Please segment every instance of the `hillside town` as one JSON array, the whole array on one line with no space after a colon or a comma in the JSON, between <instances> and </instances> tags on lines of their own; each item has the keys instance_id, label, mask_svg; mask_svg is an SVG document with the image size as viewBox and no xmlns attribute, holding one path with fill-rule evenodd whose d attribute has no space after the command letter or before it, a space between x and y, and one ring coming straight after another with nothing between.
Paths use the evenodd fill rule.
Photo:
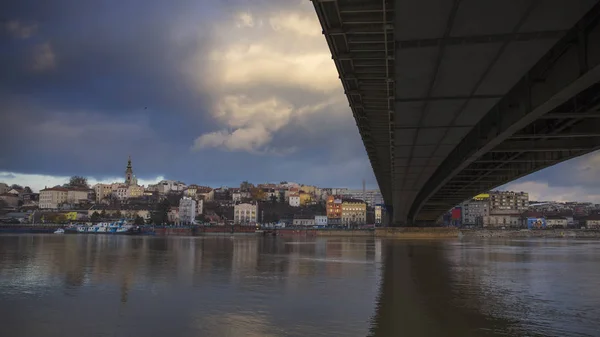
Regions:
<instances>
[{"instance_id":1,"label":"hillside town","mask_svg":"<svg viewBox=\"0 0 600 337\"><path fill-rule=\"evenodd\" d=\"M353 227L382 222L383 200L379 191L366 189L356 190L345 188L326 188L289 182L254 184L245 181L235 187L212 187L171 180L163 180L155 184L144 186L139 184L134 172L131 158L128 159L123 181L109 184L101 183L89 186L85 177L74 176L65 185L46 187L35 193L28 187L0 183L0 221L7 223L57 223L106 221L126 218L140 224L173 225L191 225L195 224L216 225L234 224L244 226L253 226L257 224L279 224L291 226L338 226Z\"/></svg>"},{"instance_id":2,"label":"hillside town","mask_svg":"<svg viewBox=\"0 0 600 337\"><path fill-rule=\"evenodd\" d=\"M165 180L147 186L139 185L129 157L122 182L100 183L90 186L85 177L73 176L68 183L58 186L45 187L35 194L29 187L0 183L0 223L55 223L94 222L127 219L139 224L170 225L227 225L254 226L258 224L289 226L354 228L362 226L379 226L383 224L386 210L379 190L367 190L363 185L363 189L327 188L290 182L253 184L246 181L235 187L213 187L170 180ZM443 225L476 228L535 228L544 227L581 228L600 228L600 204L569 202L530 202L528 192L494 191L478 196L455 207L440 219Z\"/></svg>"}]
</instances>

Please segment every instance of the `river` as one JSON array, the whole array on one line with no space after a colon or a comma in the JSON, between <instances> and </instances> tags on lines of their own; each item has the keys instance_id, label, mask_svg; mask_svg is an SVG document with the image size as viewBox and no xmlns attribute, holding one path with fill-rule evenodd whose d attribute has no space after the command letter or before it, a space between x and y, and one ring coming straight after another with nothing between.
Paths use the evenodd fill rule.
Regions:
<instances>
[{"instance_id":1,"label":"river","mask_svg":"<svg viewBox=\"0 0 600 337\"><path fill-rule=\"evenodd\" d=\"M0 336L146 336L488 336L600 336L600 241L569 240L490 240L398 241L373 238L336 238L176 237L147 237L96 235L0 235Z\"/></svg>"}]
</instances>

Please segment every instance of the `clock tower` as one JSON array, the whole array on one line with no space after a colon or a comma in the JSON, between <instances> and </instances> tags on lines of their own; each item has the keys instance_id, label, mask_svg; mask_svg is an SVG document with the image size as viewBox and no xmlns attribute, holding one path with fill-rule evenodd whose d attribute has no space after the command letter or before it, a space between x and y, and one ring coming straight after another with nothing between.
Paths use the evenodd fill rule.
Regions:
<instances>
[{"instance_id":1,"label":"clock tower","mask_svg":"<svg viewBox=\"0 0 600 337\"><path fill-rule=\"evenodd\" d=\"M127 167L125 173L125 184L130 185L132 184L134 178L133 173L131 161L131 157L129 156Z\"/></svg>"}]
</instances>

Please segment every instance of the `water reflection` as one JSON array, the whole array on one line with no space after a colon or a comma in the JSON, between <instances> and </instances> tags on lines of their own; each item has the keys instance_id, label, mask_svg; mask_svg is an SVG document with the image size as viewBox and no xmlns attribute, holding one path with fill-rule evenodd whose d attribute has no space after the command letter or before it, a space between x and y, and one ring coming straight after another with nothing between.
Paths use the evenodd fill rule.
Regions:
<instances>
[{"instance_id":1,"label":"water reflection","mask_svg":"<svg viewBox=\"0 0 600 337\"><path fill-rule=\"evenodd\" d=\"M426 336L547 335L566 336L597 335L597 323L600 319L600 272L598 268L600 245L594 241L409 241L384 241L372 238L321 238L313 239L234 237L146 237L63 235L10 235L0 237L0 335L13 336L241 336Z\"/></svg>"},{"instance_id":2,"label":"water reflection","mask_svg":"<svg viewBox=\"0 0 600 337\"><path fill-rule=\"evenodd\" d=\"M593 336L598 336L598 322L600 318L600 288L598 264L600 258L597 254L600 244L595 241L540 240L536 241L465 241L386 243L384 247L384 264L380 290L370 335L375 336Z\"/></svg>"}]
</instances>

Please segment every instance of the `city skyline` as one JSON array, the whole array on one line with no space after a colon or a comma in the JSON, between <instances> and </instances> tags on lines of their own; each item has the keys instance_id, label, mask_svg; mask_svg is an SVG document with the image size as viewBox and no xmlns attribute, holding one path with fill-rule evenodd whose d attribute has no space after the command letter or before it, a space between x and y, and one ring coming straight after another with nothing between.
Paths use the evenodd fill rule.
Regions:
<instances>
[{"instance_id":1,"label":"city skyline","mask_svg":"<svg viewBox=\"0 0 600 337\"><path fill-rule=\"evenodd\" d=\"M0 114L0 124L5 126L0 143L0 181L28 185L37 189L78 174L85 176L92 182L110 182L121 179L124 161L131 152L139 182L145 185L166 179L217 186L230 186L245 180L259 182L291 180L313 185L361 188L363 178L369 189L378 187L312 5L307 1L283 2L277 1L181 2L174 4L155 1L119 3L119 13L115 14L114 7L87 3L40 5L22 1L17 4L0 6L7 20L1 24L0 44L7 47L6 61L0 64L0 72L13 74L0 79L0 109L10 112ZM600 152L595 152L506 184L499 189L524 190L537 200L570 200L598 202L600 198ZM97 18L83 26L82 20L89 15ZM139 15L139 7L144 7L144 15ZM115 29L105 30L109 23Z\"/></svg>"}]
</instances>

